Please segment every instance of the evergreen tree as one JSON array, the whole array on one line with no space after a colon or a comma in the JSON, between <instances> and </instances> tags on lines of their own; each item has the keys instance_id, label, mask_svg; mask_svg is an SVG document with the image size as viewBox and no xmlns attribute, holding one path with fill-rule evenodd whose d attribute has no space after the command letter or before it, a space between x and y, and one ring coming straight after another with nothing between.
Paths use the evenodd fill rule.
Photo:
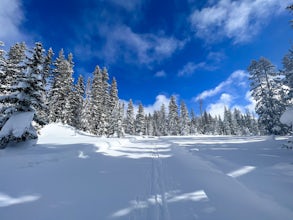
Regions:
<instances>
[{"instance_id":1,"label":"evergreen tree","mask_svg":"<svg viewBox=\"0 0 293 220\"><path fill-rule=\"evenodd\" d=\"M17 43L11 47L8 53L8 57L6 60L4 68L4 73L1 78L1 98L0 103L1 103L0 107L1 123L3 125L13 113L17 111L19 107L19 101L16 96L19 92L17 88L19 83L24 80L24 75L25 65L24 67L26 57L25 53L26 49L26 45L23 43Z\"/></svg>"},{"instance_id":2,"label":"evergreen tree","mask_svg":"<svg viewBox=\"0 0 293 220\"><path fill-rule=\"evenodd\" d=\"M121 127L118 130L118 126L123 126L122 125L122 122L123 118L121 118L121 106L119 102L118 94L117 83L115 78L114 77L111 84L109 100L109 106L108 104L109 110L108 109L110 115L109 120L108 136L113 136L111 135L117 136L121 136L122 132L123 134Z\"/></svg>"},{"instance_id":3,"label":"evergreen tree","mask_svg":"<svg viewBox=\"0 0 293 220\"><path fill-rule=\"evenodd\" d=\"M109 121L111 116L111 112L109 104L110 104L110 99L109 90L110 86L108 82L109 78L107 69L105 68L103 68L102 73L102 102L100 118L99 125L100 135L108 135Z\"/></svg>"},{"instance_id":4,"label":"evergreen tree","mask_svg":"<svg viewBox=\"0 0 293 220\"><path fill-rule=\"evenodd\" d=\"M46 55L44 59L43 68L44 77L45 81L44 83L46 88L47 93L46 94L47 100L49 96L49 93L51 90L53 82L54 75L52 70L53 60L54 53L52 49L53 48L49 48Z\"/></svg>"},{"instance_id":5,"label":"evergreen tree","mask_svg":"<svg viewBox=\"0 0 293 220\"><path fill-rule=\"evenodd\" d=\"M32 56L28 58L27 67L27 71L28 77L30 77L33 82L32 86L35 94L35 99L37 103L33 103L36 113L34 118L35 122L41 126L42 126L48 123L47 108L46 103L45 105L46 99L46 91L45 87L46 85L46 81L44 71L44 50L42 44L39 42L37 42L34 48L32 52L31 50Z\"/></svg>"},{"instance_id":6,"label":"evergreen tree","mask_svg":"<svg viewBox=\"0 0 293 220\"><path fill-rule=\"evenodd\" d=\"M167 120L166 109L164 104L162 104L159 112L158 115L157 119L158 121L156 128L158 135L166 136L168 133L168 127Z\"/></svg>"},{"instance_id":7,"label":"evergreen tree","mask_svg":"<svg viewBox=\"0 0 293 220\"><path fill-rule=\"evenodd\" d=\"M182 99L180 107L180 134L183 135L188 135L190 132L190 121L189 114L185 103Z\"/></svg>"},{"instance_id":8,"label":"evergreen tree","mask_svg":"<svg viewBox=\"0 0 293 220\"><path fill-rule=\"evenodd\" d=\"M0 96L5 95L7 92L6 84L7 86L6 78L6 74L7 62L5 58L5 54L6 52L2 49L1 48L2 47L4 46L4 43L0 41L0 91Z\"/></svg>"},{"instance_id":9,"label":"evergreen tree","mask_svg":"<svg viewBox=\"0 0 293 220\"><path fill-rule=\"evenodd\" d=\"M231 111L227 108L225 106L224 112L223 127L224 135L232 135L234 131L232 129L232 115Z\"/></svg>"},{"instance_id":10,"label":"evergreen tree","mask_svg":"<svg viewBox=\"0 0 293 220\"><path fill-rule=\"evenodd\" d=\"M71 56L69 56L69 60L65 59L63 49L59 52L59 56L54 63L55 69L53 70L54 76L53 83L49 98L50 112L49 118L50 122L60 122L64 123L68 120L66 115L69 110L70 106L69 94L71 94L73 85L73 80L72 76L73 72L73 67L72 63Z\"/></svg>"},{"instance_id":11,"label":"evergreen tree","mask_svg":"<svg viewBox=\"0 0 293 220\"><path fill-rule=\"evenodd\" d=\"M168 124L168 129L169 135L178 135L179 133L179 126L178 107L176 103L176 101L175 96L171 96L169 104Z\"/></svg>"},{"instance_id":12,"label":"evergreen tree","mask_svg":"<svg viewBox=\"0 0 293 220\"><path fill-rule=\"evenodd\" d=\"M190 115L190 134L193 135L197 134L198 133L197 128L197 122L195 114L193 109L192 108Z\"/></svg>"},{"instance_id":13,"label":"evergreen tree","mask_svg":"<svg viewBox=\"0 0 293 220\"><path fill-rule=\"evenodd\" d=\"M276 76L277 74L275 68L271 63L271 62L264 58L262 58L258 61L252 61L248 69L250 75L251 87L252 95L256 102L256 112L259 116L259 122L261 126L265 129L265 134L280 134L283 126L280 122L279 119L281 115L284 110L284 106L281 102L279 95L279 91L273 90L278 87L276 81Z\"/></svg>"},{"instance_id":14,"label":"evergreen tree","mask_svg":"<svg viewBox=\"0 0 293 220\"><path fill-rule=\"evenodd\" d=\"M140 135L144 135L145 133L145 122L144 109L142 104L140 102L138 109L138 111L136 115L135 124L135 134Z\"/></svg>"},{"instance_id":15,"label":"evergreen tree","mask_svg":"<svg viewBox=\"0 0 293 220\"><path fill-rule=\"evenodd\" d=\"M82 112L84 104L84 98L85 90L84 79L82 75L80 75L77 82L77 85L75 86L77 99L76 106L76 111L74 115L75 115L76 119L76 126L78 129L82 129Z\"/></svg>"},{"instance_id":16,"label":"evergreen tree","mask_svg":"<svg viewBox=\"0 0 293 220\"><path fill-rule=\"evenodd\" d=\"M128 105L126 114L125 125L125 132L128 134L133 135L135 130L134 129L134 109L132 100L130 98Z\"/></svg>"},{"instance_id":17,"label":"evergreen tree","mask_svg":"<svg viewBox=\"0 0 293 220\"><path fill-rule=\"evenodd\" d=\"M97 135L102 135L103 132L101 128L102 112L104 108L103 105L104 101L103 97L104 93L103 88L103 78L101 70L97 65L93 74L93 78L91 94L91 98L90 111L91 115L90 132Z\"/></svg>"},{"instance_id":18,"label":"evergreen tree","mask_svg":"<svg viewBox=\"0 0 293 220\"><path fill-rule=\"evenodd\" d=\"M90 123L92 119L91 116L91 78L88 78L85 90L85 100L83 101L83 105L81 113L81 127L80 129L84 131L90 132L91 127L91 123Z\"/></svg>"},{"instance_id":19,"label":"evergreen tree","mask_svg":"<svg viewBox=\"0 0 293 220\"><path fill-rule=\"evenodd\" d=\"M283 65L284 67L283 72L285 76L284 81L285 86L287 86L288 91L285 97L285 100L288 105L293 105L293 49L292 47L289 51L289 53L284 56L283 61Z\"/></svg>"}]
</instances>

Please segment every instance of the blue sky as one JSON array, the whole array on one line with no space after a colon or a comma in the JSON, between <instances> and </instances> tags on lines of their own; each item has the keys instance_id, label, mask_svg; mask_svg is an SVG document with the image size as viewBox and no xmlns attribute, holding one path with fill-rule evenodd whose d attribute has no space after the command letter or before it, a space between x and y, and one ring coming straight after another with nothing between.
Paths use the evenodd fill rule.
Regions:
<instances>
[{"instance_id":1,"label":"blue sky","mask_svg":"<svg viewBox=\"0 0 293 220\"><path fill-rule=\"evenodd\" d=\"M292 30L288 21L293 17L285 8L290 4L290 0L180 0L62 0L0 0L0 40L4 41L7 47L18 41L26 41L28 45L32 45L36 41L40 41L44 44L45 48L52 47L56 55L62 47L66 53L72 52L74 56L75 66L75 76L82 74L86 77L90 76L96 65L106 66L111 76L116 76L118 83L119 97L124 100L132 99L137 104L141 101L146 108L146 112L159 108L162 103L167 103L171 95L176 95L178 100L184 100L188 106L198 112L199 107L198 100L202 98L204 108L213 114L220 114L225 105L231 108L236 106L244 111L247 108L253 110L253 102L248 94L249 86L246 70L252 59L258 59L263 56L269 59L281 69L281 60L292 44Z\"/></svg>"}]
</instances>

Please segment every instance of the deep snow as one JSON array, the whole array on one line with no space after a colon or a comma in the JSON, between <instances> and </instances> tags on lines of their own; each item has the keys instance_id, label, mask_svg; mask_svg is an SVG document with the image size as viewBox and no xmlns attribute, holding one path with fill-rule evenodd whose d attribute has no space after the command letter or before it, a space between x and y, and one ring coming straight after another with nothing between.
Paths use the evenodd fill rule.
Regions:
<instances>
[{"instance_id":1,"label":"deep snow","mask_svg":"<svg viewBox=\"0 0 293 220\"><path fill-rule=\"evenodd\" d=\"M282 148L282 144L286 142L286 138L278 138L274 140L264 137L200 136L192 137L130 137L119 139L98 138L89 134L79 132L68 126L53 124L43 129L36 145L31 142L14 145L0 151L0 220L36 219L40 220L63 219L152 219L166 219L243 220L276 219L289 220L293 219L293 199L291 195L293 183L293 151Z\"/></svg>"}]
</instances>

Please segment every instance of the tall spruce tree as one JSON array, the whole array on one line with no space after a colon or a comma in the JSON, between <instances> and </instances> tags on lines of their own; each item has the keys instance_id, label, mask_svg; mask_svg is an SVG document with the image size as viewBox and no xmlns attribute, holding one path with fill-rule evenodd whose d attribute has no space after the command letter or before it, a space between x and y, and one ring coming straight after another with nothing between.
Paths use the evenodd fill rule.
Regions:
<instances>
[{"instance_id":1,"label":"tall spruce tree","mask_svg":"<svg viewBox=\"0 0 293 220\"><path fill-rule=\"evenodd\" d=\"M54 63L55 69L53 70L54 74L54 78L52 87L49 99L50 107L50 113L49 118L50 122L59 122L66 123L67 120L66 115L69 110L70 106L69 101L70 103L70 98L69 98L73 88L73 80L72 76L73 72L73 67L72 63L71 56L69 56L69 60L65 59L64 53L63 49L59 52L59 56Z\"/></svg>"},{"instance_id":2,"label":"tall spruce tree","mask_svg":"<svg viewBox=\"0 0 293 220\"><path fill-rule=\"evenodd\" d=\"M176 101L176 100L175 96L171 96L169 104L168 124L168 129L169 135L178 135L179 133L179 124L178 107Z\"/></svg>"},{"instance_id":3,"label":"tall spruce tree","mask_svg":"<svg viewBox=\"0 0 293 220\"><path fill-rule=\"evenodd\" d=\"M283 70L283 74L285 75L284 82L285 86L287 86L288 91L285 97L285 100L288 105L293 105L293 46L289 51L289 53L284 56L283 61L283 65L284 69Z\"/></svg>"},{"instance_id":4,"label":"tall spruce tree","mask_svg":"<svg viewBox=\"0 0 293 220\"><path fill-rule=\"evenodd\" d=\"M93 79L91 93L91 101L90 108L91 118L90 129L91 133L98 135L102 135L102 131L100 126L101 124L102 112L104 108L103 105L104 100L103 97L104 93L103 88L103 78L101 70L99 66L96 66L95 70L93 74Z\"/></svg>"},{"instance_id":5,"label":"tall spruce tree","mask_svg":"<svg viewBox=\"0 0 293 220\"><path fill-rule=\"evenodd\" d=\"M180 107L180 134L183 135L188 135L190 132L190 121L189 114L185 103L182 99Z\"/></svg>"},{"instance_id":6,"label":"tall spruce tree","mask_svg":"<svg viewBox=\"0 0 293 220\"><path fill-rule=\"evenodd\" d=\"M126 115L125 124L125 132L128 134L133 135L135 130L134 129L134 120L135 122L134 115L134 109L132 100L130 99L128 103Z\"/></svg>"},{"instance_id":7,"label":"tall spruce tree","mask_svg":"<svg viewBox=\"0 0 293 220\"><path fill-rule=\"evenodd\" d=\"M135 134L140 135L144 135L145 133L145 118L143 105L140 102L138 109L138 111L136 115L135 124Z\"/></svg>"},{"instance_id":8,"label":"tall spruce tree","mask_svg":"<svg viewBox=\"0 0 293 220\"><path fill-rule=\"evenodd\" d=\"M87 83L85 89L85 98L83 102L83 105L81 113L81 127L80 129L87 132L90 132L91 126L91 119L92 121L91 114L91 78L88 78Z\"/></svg>"},{"instance_id":9,"label":"tall spruce tree","mask_svg":"<svg viewBox=\"0 0 293 220\"><path fill-rule=\"evenodd\" d=\"M248 68L250 74L250 78L252 95L256 102L256 112L259 116L259 122L261 126L265 129L265 134L278 134L282 133L281 128L284 126L280 123L279 119L281 115L284 110L284 106L281 102L281 100L278 93L275 89L278 87L276 82L276 78L277 72L275 68L270 61L264 58L261 58L257 61L253 60Z\"/></svg>"},{"instance_id":10,"label":"tall spruce tree","mask_svg":"<svg viewBox=\"0 0 293 220\"><path fill-rule=\"evenodd\" d=\"M43 126L48 123L48 119L46 101L46 80L45 78L46 76L44 72L44 49L41 43L37 41L34 48L31 52L31 56L32 57L28 58L27 67L27 71L28 77L32 79L33 84L31 86L35 92L35 103L33 103L36 113L34 119L34 120L39 126Z\"/></svg>"}]
</instances>

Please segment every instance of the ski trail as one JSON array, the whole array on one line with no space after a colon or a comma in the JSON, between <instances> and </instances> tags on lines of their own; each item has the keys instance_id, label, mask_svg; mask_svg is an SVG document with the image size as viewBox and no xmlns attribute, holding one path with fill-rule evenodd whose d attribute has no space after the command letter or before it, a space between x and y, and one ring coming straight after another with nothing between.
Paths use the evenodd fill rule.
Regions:
<instances>
[{"instance_id":1,"label":"ski trail","mask_svg":"<svg viewBox=\"0 0 293 220\"><path fill-rule=\"evenodd\" d=\"M162 220L169 220L170 218L166 196L166 188L165 184L166 180L165 181L164 175L163 162L158 151L158 147L155 143L151 143L154 145L153 148L153 154L151 160L151 170L150 191L150 197L148 201L151 205L148 209L147 215L147 219Z\"/></svg>"}]
</instances>

